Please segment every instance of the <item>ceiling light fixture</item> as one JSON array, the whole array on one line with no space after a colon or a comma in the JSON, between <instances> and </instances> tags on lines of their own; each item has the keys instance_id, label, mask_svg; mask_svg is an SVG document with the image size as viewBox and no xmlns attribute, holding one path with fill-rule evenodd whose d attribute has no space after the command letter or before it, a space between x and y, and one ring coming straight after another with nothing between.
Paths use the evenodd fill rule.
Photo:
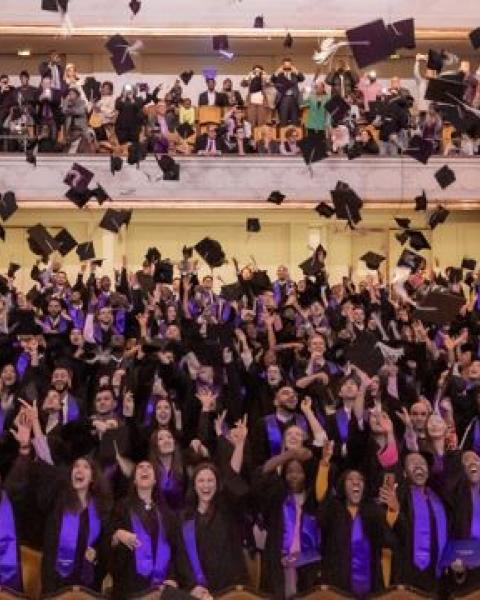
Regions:
<instances>
[{"instance_id":1,"label":"ceiling light fixture","mask_svg":"<svg viewBox=\"0 0 480 600\"><path fill-rule=\"evenodd\" d=\"M31 54L31 50L27 48L23 48L25 49L20 49L17 51L17 55L25 57L26 56L30 56Z\"/></svg>"}]
</instances>

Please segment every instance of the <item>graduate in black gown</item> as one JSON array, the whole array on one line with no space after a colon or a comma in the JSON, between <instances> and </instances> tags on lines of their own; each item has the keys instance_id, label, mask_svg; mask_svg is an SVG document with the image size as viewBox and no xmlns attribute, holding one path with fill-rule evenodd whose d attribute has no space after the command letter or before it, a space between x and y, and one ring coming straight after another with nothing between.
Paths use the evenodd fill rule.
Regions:
<instances>
[{"instance_id":1,"label":"graduate in black gown","mask_svg":"<svg viewBox=\"0 0 480 600\"><path fill-rule=\"evenodd\" d=\"M157 504L155 491L156 483L154 467L149 461L142 461L135 466L131 491L127 498L116 504L112 525L114 533L112 539L113 552L111 564L113 579L113 598L120 600L126 599L134 594L144 592L150 589L167 585L177 587L174 563L174 550L172 541L174 536L175 522L166 505Z\"/></svg>"},{"instance_id":2,"label":"graduate in black gown","mask_svg":"<svg viewBox=\"0 0 480 600\"><path fill-rule=\"evenodd\" d=\"M154 465L157 483L157 491L159 495L163 497L170 509L176 511L181 509L184 505L186 486L186 480L180 446L169 428L160 428L151 434L150 445L150 453L152 464Z\"/></svg>"},{"instance_id":3,"label":"graduate in black gown","mask_svg":"<svg viewBox=\"0 0 480 600\"><path fill-rule=\"evenodd\" d=\"M245 584L247 580L247 576L243 553L241 532L242 504L248 492L248 487L239 474L242 466L245 440L247 432L244 422L238 424L230 433L230 438L235 445L229 466L225 469L222 480L216 466L211 463L201 463L195 468L192 478L192 488L189 492L187 506L180 526L177 558L179 575L181 586L186 589L195 597L204 599L231 586Z\"/></svg>"}]
</instances>

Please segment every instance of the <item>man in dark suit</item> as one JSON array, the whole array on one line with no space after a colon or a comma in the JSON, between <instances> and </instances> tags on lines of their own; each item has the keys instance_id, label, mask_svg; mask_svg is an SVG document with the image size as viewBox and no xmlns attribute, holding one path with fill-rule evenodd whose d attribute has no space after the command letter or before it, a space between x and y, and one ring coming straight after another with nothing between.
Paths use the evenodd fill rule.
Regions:
<instances>
[{"instance_id":1,"label":"man in dark suit","mask_svg":"<svg viewBox=\"0 0 480 600\"><path fill-rule=\"evenodd\" d=\"M300 109L300 92L298 84L305 80L305 76L294 67L290 58L284 58L281 67L272 75L271 80L277 91L277 108L279 115L280 125L283 126L290 124L296 125L299 123Z\"/></svg>"},{"instance_id":2,"label":"man in dark suit","mask_svg":"<svg viewBox=\"0 0 480 600\"><path fill-rule=\"evenodd\" d=\"M217 156L226 152L227 150L223 137L218 135L217 128L215 124L210 123L207 128L207 131L199 136L196 140L194 151L196 154L206 156Z\"/></svg>"},{"instance_id":3,"label":"man in dark suit","mask_svg":"<svg viewBox=\"0 0 480 600\"><path fill-rule=\"evenodd\" d=\"M223 107L227 105L227 100L225 94L217 92L215 89L216 85L215 79L211 78L206 80L207 86L207 90L199 95L198 106L214 106Z\"/></svg>"},{"instance_id":4,"label":"man in dark suit","mask_svg":"<svg viewBox=\"0 0 480 600\"><path fill-rule=\"evenodd\" d=\"M39 66L39 73L42 78L48 77L52 80L51 88L59 91L63 93L65 91L66 85L64 78L64 69L61 63L61 58L57 51L52 51L49 60L42 61Z\"/></svg>"}]
</instances>

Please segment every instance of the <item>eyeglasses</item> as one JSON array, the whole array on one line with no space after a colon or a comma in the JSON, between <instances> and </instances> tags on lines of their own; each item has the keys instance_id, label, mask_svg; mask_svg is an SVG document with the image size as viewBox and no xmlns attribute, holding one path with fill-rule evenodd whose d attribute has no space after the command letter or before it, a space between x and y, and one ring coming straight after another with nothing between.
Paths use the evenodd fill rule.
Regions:
<instances>
[{"instance_id":1,"label":"eyeglasses","mask_svg":"<svg viewBox=\"0 0 480 600\"><path fill-rule=\"evenodd\" d=\"M427 416L428 413L427 412L423 412L419 413L417 412L413 412L412 411L411 416Z\"/></svg>"}]
</instances>

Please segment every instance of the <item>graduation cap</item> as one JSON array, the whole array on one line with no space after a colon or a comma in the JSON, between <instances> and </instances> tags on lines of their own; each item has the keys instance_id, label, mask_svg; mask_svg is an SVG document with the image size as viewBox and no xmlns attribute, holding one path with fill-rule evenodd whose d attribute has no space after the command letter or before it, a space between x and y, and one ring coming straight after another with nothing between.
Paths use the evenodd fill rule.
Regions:
<instances>
[{"instance_id":1,"label":"graduation cap","mask_svg":"<svg viewBox=\"0 0 480 600\"><path fill-rule=\"evenodd\" d=\"M263 15L259 15L255 17L253 27L256 28L260 28L260 29L264 28L264 19Z\"/></svg>"},{"instance_id":2,"label":"graduation cap","mask_svg":"<svg viewBox=\"0 0 480 600\"><path fill-rule=\"evenodd\" d=\"M383 19L379 19L351 29L346 31L346 36L357 64L361 69L381 61L389 57L392 53L394 47L392 43L391 35L384 23Z\"/></svg>"},{"instance_id":3,"label":"graduation cap","mask_svg":"<svg viewBox=\"0 0 480 600\"><path fill-rule=\"evenodd\" d=\"M441 72L442 70L445 57L442 51L438 51L433 49L429 49L428 53L427 64L427 68L437 72Z\"/></svg>"},{"instance_id":4,"label":"graduation cap","mask_svg":"<svg viewBox=\"0 0 480 600\"><path fill-rule=\"evenodd\" d=\"M329 205L324 202L321 202L315 207L315 211L321 216L325 217L326 218L331 218L335 213L335 208Z\"/></svg>"},{"instance_id":5,"label":"graduation cap","mask_svg":"<svg viewBox=\"0 0 480 600\"><path fill-rule=\"evenodd\" d=\"M99 204L100 205L101 205L106 201L111 199L110 197L104 188L99 183L94 189L90 190L90 196L96 198Z\"/></svg>"},{"instance_id":6,"label":"graduation cap","mask_svg":"<svg viewBox=\"0 0 480 600\"><path fill-rule=\"evenodd\" d=\"M306 277L313 277L320 273L322 269L322 264L317 260L315 256L311 256L298 265L302 272Z\"/></svg>"},{"instance_id":7,"label":"graduation cap","mask_svg":"<svg viewBox=\"0 0 480 600\"><path fill-rule=\"evenodd\" d=\"M374 270L378 270L381 264L385 259L385 257L374 252L370 251L360 257L360 260L364 261L368 269Z\"/></svg>"},{"instance_id":8,"label":"graduation cap","mask_svg":"<svg viewBox=\"0 0 480 600\"><path fill-rule=\"evenodd\" d=\"M281 205L283 202L286 196L279 191L277 190L276 190L271 192L267 200L267 202L269 202L277 205Z\"/></svg>"},{"instance_id":9,"label":"graduation cap","mask_svg":"<svg viewBox=\"0 0 480 600\"><path fill-rule=\"evenodd\" d=\"M416 135L411 138L408 148L405 151L405 153L423 164L427 164L429 157L434 153L434 149L433 144L430 140L424 139L419 135Z\"/></svg>"},{"instance_id":10,"label":"graduation cap","mask_svg":"<svg viewBox=\"0 0 480 600\"><path fill-rule=\"evenodd\" d=\"M397 234L396 232L395 237L399 243L403 246L406 242L407 241L409 236L407 231L403 231L398 233Z\"/></svg>"},{"instance_id":11,"label":"graduation cap","mask_svg":"<svg viewBox=\"0 0 480 600\"><path fill-rule=\"evenodd\" d=\"M109 208L105 213L99 225L101 228L116 234L120 231L122 225L126 224L126 219L129 218L125 211L112 209Z\"/></svg>"},{"instance_id":12,"label":"graduation cap","mask_svg":"<svg viewBox=\"0 0 480 600\"><path fill-rule=\"evenodd\" d=\"M444 223L450 213L447 209L440 205L434 211L429 218L429 225L432 230L436 228L440 224Z\"/></svg>"},{"instance_id":13,"label":"graduation cap","mask_svg":"<svg viewBox=\"0 0 480 600\"><path fill-rule=\"evenodd\" d=\"M32 305L37 307L41 307L42 301L42 295L40 291L38 290L36 286L34 286L26 293L26 298Z\"/></svg>"},{"instance_id":14,"label":"graduation cap","mask_svg":"<svg viewBox=\"0 0 480 600\"><path fill-rule=\"evenodd\" d=\"M85 79L84 85L82 86L84 91L87 98L90 102L94 102L98 101L101 97L101 83L95 79L95 77L90 76Z\"/></svg>"},{"instance_id":15,"label":"graduation cap","mask_svg":"<svg viewBox=\"0 0 480 600\"><path fill-rule=\"evenodd\" d=\"M176 130L182 139L186 139L192 136L195 132L195 131L192 126L188 122L184 122L178 126Z\"/></svg>"},{"instance_id":16,"label":"graduation cap","mask_svg":"<svg viewBox=\"0 0 480 600\"><path fill-rule=\"evenodd\" d=\"M375 335L369 332L362 332L351 345L347 348L346 352L347 360L367 374L370 377L378 373L384 364L385 360L381 351L377 346L377 339Z\"/></svg>"},{"instance_id":17,"label":"graduation cap","mask_svg":"<svg viewBox=\"0 0 480 600\"><path fill-rule=\"evenodd\" d=\"M132 58L132 48L124 37L117 33L116 35L112 36L105 45L106 49L110 52L110 58L117 75L121 75L135 69L135 65Z\"/></svg>"},{"instance_id":18,"label":"graduation cap","mask_svg":"<svg viewBox=\"0 0 480 600\"><path fill-rule=\"evenodd\" d=\"M293 38L289 32L287 32L285 39L284 37L283 46L286 48L292 48L293 44Z\"/></svg>"},{"instance_id":19,"label":"graduation cap","mask_svg":"<svg viewBox=\"0 0 480 600\"><path fill-rule=\"evenodd\" d=\"M360 210L364 204L361 199L349 185L341 181L338 181L335 189L331 190L331 194L337 218L341 220L347 220L351 228L361 220Z\"/></svg>"},{"instance_id":20,"label":"graduation cap","mask_svg":"<svg viewBox=\"0 0 480 600\"><path fill-rule=\"evenodd\" d=\"M95 251L94 246L92 241L88 241L90 242L85 242L77 245L76 252L81 262L82 261L90 261L95 259Z\"/></svg>"},{"instance_id":21,"label":"graduation cap","mask_svg":"<svg viewBox=\"0 0 480 600\"><path fill-rule=\"evenodd\" d=\"M327 158L327 148L326 141L322 138L318 136L309 135L298 141L297 144L301 151L304 160L307 166Z\"/></svg>"},{"instance_id":22,"label":"graduation cap","mask_svg":"<svg viewBox=\"0 0 480 600\"><path fill-rule=\"evenodd\" d=\"M7 191L0 199L0 215L5 223L18 209L15 193L11 191Z\"/></svg>"},{"instance_id":23,"label":"graduation cap","mask_svg":"<svg viewBox=\"0 0 480 600\"><path fill-rule=\"evenodd\" d=\"M145 259L151 264L160 260L161 258L161 254L157 248L155 247L149 247L146 254Z\"/></svg>"},{"instance_id":24,"label":"graduation cap","mask_svg":"<svg viewBox=\"0 0 480 600\"><path fill-rule=\"evenodd\" d=\"M331 116L332 122L338 122L342 120L346 117L350 110L350 105L339 95L333 95L325 104L325 108Z\"/></svg>"},{"instance_id":25,"label":"graduation cap","mask_svg":"<svg viewBox=\"0 0 480 600\"><path fill-rule=\"evenodd\" d=\"M180 74L180 78L184 84L184 85L188 85L194 74L194 71L192 70L187 70L189 71L184 71Z\"/></svg>"},{"instance_id":26,"label":"graduation cap","mask_svg":"<svg viewBox=\"0 0 480 600\"><path fill-rule=\"evenodd\" d=\"M70 188L65 194L66 197L80 209L84 207L87 204L91 197L91 193L89 189L83 190L78 190L74 188Z\"/></svg>"},{"instance_id":27,"label":"graduation cap","mask_svg":"<svg viewBox=\"0 0 480 600\"><path fill-rule=\"evenodd\" d=\"M147 155L147 151L144 145L140 142L130 142L128 149L128 156L127 160L128 164L132 165L136 165L138 166L141 161L146 159Z\"/></svg>"},{"instance_id":28,"label":"graduation cap","mask_svg":"<svg viewBox=\"0 0 480 600\"><path fill-rule=\"evenodd\" d=\"M420 251L424 249L431 249L431 247L424 235L421 231L413 230L407 230L409 240L410 244L414 250Z\"/></svg>"},{"instance_id":29,"label":"graduation cap","mask_svg":"<svg viewBox=\"0 0 480 600\"><path fill-rule=\"evenodd\" d=\"M170 156L166 154L163 154L160 159L156 154L157 163L163 174L163 180L168 181L178 181L180 178L180 165Z\"/></svg>"},{"instance_id":30,"label":"graduation cap","mask_svg":"<svg viewBox=\"0 0 480 600\"><path fill-rule=\"evenodd\" d=\"M69 0L42 0L41 9L45 11L58 12L62 12L66 13L68 9L68 4Z\"/></svg>"},{"instance_id":31,"label":"graduation cap","mask_svg":"<svg viewBox=\"0 0 480 600\"><path fill-rule=\"evenodd\" d=\"M170 261L166 260L161 260L155 264L155 268L153 278L155 283L159 283L170 284L173 282L173 265Z\"/></svg>"},{"instance_id":32,"label":"graduation cap","mask_svg":"<svg viewBox=\"0 0 480 600\"><path fill-rule=\"evenodd\" d=\"M260 232L261 228L260 220L257 218L247 218L246 223L246 231L255 233Z\"/></svg>"},{"instance_id":33,"label":"graduation cap","mask_svg":"<svg viewBox=\"0 0 480 600\"><path fill-rule=\"evenodd\" d=\"M476 268L477 260L465 257L462 260L461 266L462 268L467 270L472 271Z\"/></svg>"},{"instance_id":34,"label":"graduation cap","mask_svg":"<svg viewBox=\"0 0 480 600\"><path fill-rule=\"evenodd\" d=\"M37 165L37 158L33 148L27 148L26 151L25 155L26 159L26 162L35 166Z\"/></svg>"},{"instance_id":35,"label":"graduation cap","mask_svg":"<svg viewBox=\"0 0 480 600\"><path fill-rule=\"evenodd\" d=\"M134 16L136 16L140 10L141 8L141 1L139 0L130 0L129 5L130 9Z\"/></svg>"},{"instance_id":36,"label":"graduation cap","mask_svg":"<svg viewBox=\"0 0 480 600\"><path fill-rule=\"evenodd\" d=\"M35 321L34 312L32 311L22 311L22 312L12 333L18 336L30 336L41 335L43 331L42 327Z\"/></svg>"},{"instance_id":37,"label":"graduation cap","mask_svg":"<svg viewBox=\"0 0 480 600\"><path fill-rule=\"evenodd\" d=\"M423 211L427 209L427 205L428 203L425 191L423 190L421 195L415 197L414 202L415 200L415 210L418 211Z\"/></svg>"},{"instance_id":38,"label":"graduation cap","mask_svg":"<svg viewBox=\"0 0 480 600\"><path fill-rule=\"evenodd\" d=\"M408 49L413 49L416 47L415 36L415 23L413 18L409 18L403 20L397 21L388 25L387 27L392 45L392 50L395 51L403 48Z\"/></svg>"},{"instance_id":39,"label":"graduation cap","mask_svg":"<svg viewBox=\"0 0 480 600\"><path fill-rule=\"evenodd\" d=\"M448 274L448 278L449 282L453 284L455 283L459 283L462 281L463 277L463 272L461 268L451 267L447 268Z\"/></svg>"},{"instance_id":40,"label":"graduation cap","mask_svg":"<svg viewBox=\"0 0 480 600\"><path fill-rule=\"evenodd\" d=\"M480 47L480 27L479 27L469 32L469 38L473 48L476 50Z\"/></svg>"},{"instance_id":41,"label":"graduation cap","mask_svg":"<svg viewBox=\"0 0 480 600\"><path fill-rule=\"evenodd\" d=\"M465 303L464 297L441 291L433 291L428 293L422 301L418 304L412 317L426 323L432 323L438 325L443 325L452 322L458 314L459 310Z\"/></svg>"},{"instance_id":42,"label":"graduation cap","mask_svg":"<svg viewBox=\"0 0 480 600\"><path fill-rule=\"evenodd\" d=\"M20 265L16 263L10 262L7 273L8 278L12 278L16 275L15 274L21 267Z\"/></svg>"},{"instance_id":43,"label":"graduation cap","mask_svg":"<svg viewBox=\"0 0 480 600\"><path fill-rule=\"evenodd\" d=\"M45 227L41 224L38 224L27 229L27 233L28 237L27 240L30 250L35 254L42 257L47 257L58 248L57 242L55 240L49 233Z\"/></svg>"},{"instance_id":44,"label":"graduation cap","mask_svg":"<svg viewBox=\"0 0 480 600\"><path fill-rule=\"evenodd\" d=\"M116 171L117 172L121 171L123 164L123 159L119 156L111 155L110 158L110 168L112 175L114 175Z\"/></svg>"},{"instance_id":45,"label":"graduation cap","mask_svg":"<svg viewBox=\"0 0 480 600\"><path fill-rule=\"evenodd\" d=\"M229 302L238 301L242 298L243 293L242 286L237 282L234 283L223 285L220 291L220 295Z\"/></svg>"},{"instance_id":46,"label":"graduation cap","mask_svg":"<svg viewBox=\"0 0 480 600\"><path fill-rule=\"evenodd\" d=\"M74 163L66 175L63 181L65 184L79 192L86 191L95 174L85 167L78 163Z\"/></svg>"},{"instance_id":47,"label":"graduation cap","mask_svg":"<svg viewBox=\"0 0 480 600\"><path fill-rule=\"evenodd\" d=\"M54 238L59 252L62 256L66 256L71 250L77 246L77 242L66 228L62 228L57 234Z\"/></svg>"},{"instance_id":48,"label":"graduation cap","mask_svg":"<svg viewBox=\"0 0 480 600\"><path fill-rule=\"evenodd\" d=\"M447 79L445 76L440 77L429 79L425 93L425 99L428 100L440 103L449 104L454 104L457 100L462 101L465 92L466 86L464 82L457 79Z\"/></svg>"},{"instance_id":49,"label":"graduation cap","mask_svg":"<svg viewBox=\"0 0 480 600\"><path fill-rule=\"evenodd\" d=\"M5 230L3 226L1 224L0 226L0 240L1 238L4 242L5 240Z\"/></svg>"},{"instance_id":50,"label":"graduation cap","mask_svg":"<svg viewBox=\"0 0 480 600\"><path fill-rule=\"evenodd\" d=\"M267 290L271 290L272 284L267 272L268 271L262 270L258 270L253 272L251 280L251 284L255 295L260 294Z\"/></svg>"},{"instance_id":51,"label":"graduation cap","mask_svg":"<svg viewBox=\"0 0 480 600\"><path fill-rule=\"evenodd\" d=\"M228 36L226 35L216 35L212 37L212 43L213 49L214 51L227 50L229 49L229 43Z\"/></svg>"},{"instance_id":52,"label":"graduation cap","mask_svg":"<svg viewBox=\"0 0 480 600\"><path fill-rule=\"evenodd\" d=\"M211 268L220 267L226 262L225 254L220 243L219 242L208 237L205 237L193 247Z\"/></svg>"},{"instance_id":53,"label":"graduation cap","mask_svg":"<svg viewBox=\"0 0 480 600\"><path fill-rule=\"evenodd\" d=\"M211 67L206 67L202 70L202 74L203 74L205 80L215 80L217 75L217 70L215 67L209 66Z\"/></svg>"},{"instance_id":54,"label":"graduation cap","mask_svg":"<svg viewBox=\"0 0 480 600\"><path fill-rule=\"evenodd\" d=\"M444 165L443 167L438 170L435 174L435 178L442 189L444 189L449 186L456 181L455 172L451 169L450 169L448 165Z\"/></svg>"},{"instance_id":55,"label":"graduation cap","mask_svg":"<svg viewBox=\"0 0 480 600\"><path fill-rule=\"evenodd\" d=\"M403 229L408 229L410 226L411 221L409 218L405 218L395 217L394 219L399 227Z\"/></svg>"},{"instance_id":56,"label":"graduation cap","mask_svg":"<svg viewBox=\"0 0 480 600\"><path fill-rule=\"evenodd\" d=\"M413 271L417 271L420 268L424 261L424 258L420 255L408 249L404 249L401 254L397 263L398 266L404 266L409 268Z\"/></svg>"}]
</instances>

